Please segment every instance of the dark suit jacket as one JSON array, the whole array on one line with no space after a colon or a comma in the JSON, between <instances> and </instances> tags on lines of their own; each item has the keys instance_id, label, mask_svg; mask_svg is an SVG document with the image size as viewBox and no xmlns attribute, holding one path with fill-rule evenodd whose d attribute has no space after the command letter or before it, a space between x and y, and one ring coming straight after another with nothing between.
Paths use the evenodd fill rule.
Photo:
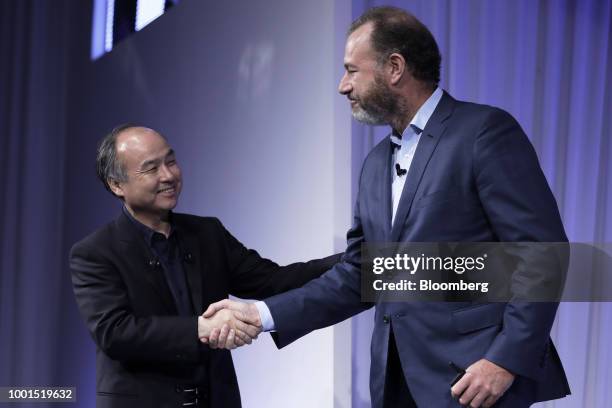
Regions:
<instances>
[{"instance_id":1,"label":"dark suit jacket","mask_svg":"<svg viewBox=\"0 0 612 408\"><path fill-rule=\"evenodd\" d=\"M78 307L97 346L97 407L180 407L182 400L180 386L196 384L208 386L210 407L238 407L242 405L230 351L212 350L199 342L197 335L197 317L180 317L160 266L150 260L154 258L140 233L123 213L119 218L98 230L73 246L70 255L73 285ZM243 298L262 298L298 287L321 274L339 260L339 256L281 267L269 260L261 258L255 251L247 249L229 233L217 219L173 213L173 221L180 232L185 253L191 255L183 264L195 312L201 314L209 304L227 297L231 294Z\"/></svg>"},{"instance_id":2,"label":"dark suit jacket","mask_svg":"<svg viewBox=\"0 0 612 408\"><path fill-rule=\"evenodd\" d=\"M394 225L391 226L391 150L389 137L385 139L370 152L363 165L353 224L347 235L348 245L343 261L326 274L301 288L265 300L275 321L277 345L283 346L313 330L334 324L373 305L360 302L360 283L361 244L369 242L463 242L528 241L563 242L567 240L555 201L539 165L535 151L519 125L508 113L493 107L457 101L445 93L423 131L403 189ZM548 335L558 306L553 303L504 303L472 304L464 302L377 303L372 344L370 385L373 407L382 407L390 329L392 325L405 378L418 407L458 407L451 397L450 384L456 373L449 366L449 360L464 368L483 357L519 375L499 406L523 406L524 402L562 397L570 393L564 371Z\"/></svg>"}]
</instances>

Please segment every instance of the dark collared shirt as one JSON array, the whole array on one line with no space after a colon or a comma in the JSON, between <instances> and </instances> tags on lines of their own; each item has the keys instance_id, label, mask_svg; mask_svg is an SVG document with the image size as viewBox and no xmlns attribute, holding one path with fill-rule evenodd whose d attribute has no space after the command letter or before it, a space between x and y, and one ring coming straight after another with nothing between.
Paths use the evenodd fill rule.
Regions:
<instances>
[{"instance_id":1,"label":"dark collared shirt","mask_svg":"<svg viewBox=\"0 0 612 408\"><path fill-rule=\"evenodd\" d=\"M170 233L168 238L138 221L130 213L124 205L123 210L126 215L140 232L151 252L160 264L180 315L185 316L190 316L194 315L186 279L182 263L183 257L183 252L180 243L180 232L172 222L172 213L170 213Z\"/></svg>"}]
</instances>

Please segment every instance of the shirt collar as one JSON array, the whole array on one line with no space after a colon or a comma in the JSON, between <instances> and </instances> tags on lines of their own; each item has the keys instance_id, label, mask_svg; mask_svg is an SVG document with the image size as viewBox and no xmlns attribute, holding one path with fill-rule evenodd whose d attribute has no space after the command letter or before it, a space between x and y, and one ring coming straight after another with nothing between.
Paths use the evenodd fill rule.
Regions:
<instances>
[{"instance_id":1,"label":"shirt collar","mask_svg":"<svg viewBox=\"0 0 612 408\"><path fill-rule=\"evenodd\" d=\"M135 218L133 216L126 207L125 204L122 208L123 212L144 237L146 242L150 245L153 241L155 234L163 235L152 229L139 221ZM176 230L173 220L173 214L171 210L169 214L170 227L170 231L169 238L175 234Z\"/></svg>"},{"instance_id":2,"label":"shirt collar","mask_svg":"<svg viewBox=\"0 0 612 408\"><path fill-rule=\"evenodd\" d=\"M414 116L409 124L403 132L401 137L393 132L391 136L391 140L394 144L401 145L401 139L407 140L407 138L414 134L419 135L426 126L434 111L443 96L443 91L439 86L434 91L419 109Z\"/></svg>"}]
</instances>

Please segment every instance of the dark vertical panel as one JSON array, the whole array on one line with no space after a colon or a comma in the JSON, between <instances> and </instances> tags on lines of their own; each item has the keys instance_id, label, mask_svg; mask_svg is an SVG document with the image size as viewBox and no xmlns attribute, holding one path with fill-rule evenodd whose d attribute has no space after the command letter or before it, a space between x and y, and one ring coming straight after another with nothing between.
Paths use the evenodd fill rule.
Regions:
<instances>
[{"instance_id":1,"label":"dark vertical panel","mask_svg":"<svg viewBox=\"0 0 612 408\"><path fill-rule=\"evenodd\" d=\"M136 12L137 6L137 0L115 0L115 4L113 24L113 44L117 44L135 31Z\"/></svg>"}]
</instances>

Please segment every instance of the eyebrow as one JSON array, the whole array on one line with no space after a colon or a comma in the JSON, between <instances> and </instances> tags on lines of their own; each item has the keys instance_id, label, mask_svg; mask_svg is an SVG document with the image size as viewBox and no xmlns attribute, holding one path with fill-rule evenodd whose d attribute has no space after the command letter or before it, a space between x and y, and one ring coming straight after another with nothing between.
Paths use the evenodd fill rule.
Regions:
<instances>
[{"instance_id":1,"label":"eyebrow","mask_svg":"<svg viewBox=\"0 0 612 408\"><path fill-rule=\"evenodd\" d=\"M140 167L141 170L146 168L150 166L151 165L155 165L159 164L162 160L161 158L157 158L153 159L147 160L142 163ZM167 153L165 154L164 159L175 154L174 150L173 149L169 149Z\"/></svg>"}]
</instances>

